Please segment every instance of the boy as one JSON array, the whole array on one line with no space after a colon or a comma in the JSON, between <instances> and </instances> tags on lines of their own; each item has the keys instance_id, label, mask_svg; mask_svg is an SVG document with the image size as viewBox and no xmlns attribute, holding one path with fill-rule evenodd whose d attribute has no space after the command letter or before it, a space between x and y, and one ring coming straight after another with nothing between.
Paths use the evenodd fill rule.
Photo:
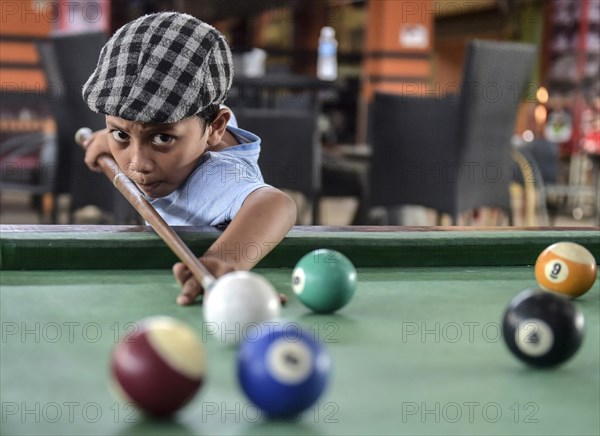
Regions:
<instances>
[{"instance_id":1,"label":"boy","mask_svg":"<svg viewBox=\"0 0 600 436\"><path fill-rule=\"evenodd\" d=\"M125 25L114 34L101 51L97 67L83 87L83 97L91 110L106 115L107 129L97 132L85 142L86 152L85 161L91 169L98 171L95 161L101 153L111 154L121 169L139 188L169 225L213 226L225 230L200 259L216 278L232 270L249 270L283 239L295 222L296 210L294 201L282 192L264 183L258 164L260 140L256 135L229 125L232 113L222 106L232 82L233 68L230 50L223 36L214 28L187 14L169 12L144 16ZM182 305L191 304L203 290L182 262L173 266L173 274L183 289L176 301Z\"/></svg>"}]
</instances>

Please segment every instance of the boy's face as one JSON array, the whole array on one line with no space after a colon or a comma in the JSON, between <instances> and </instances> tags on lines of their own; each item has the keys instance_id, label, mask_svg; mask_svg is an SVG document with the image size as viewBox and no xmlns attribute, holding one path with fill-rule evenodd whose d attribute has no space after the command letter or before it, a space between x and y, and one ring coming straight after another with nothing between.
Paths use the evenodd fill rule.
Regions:
<instances>
[{"instance_id":1,"label":"boy's face","mask_svg":"<svg viewBox=\"0 0 600 436\"><path fill-rule=\"evenodd\" d=\"M198 159L206 150L210 127L204 128L204 122L195 116L170 124L147 124L125 120L121 118L107 115L106 122L109 134L109 146L112 154L122 171L148 196L152 198L159 198L168 195L180 187L194 169Z\"/></svg>"}]
</instances>

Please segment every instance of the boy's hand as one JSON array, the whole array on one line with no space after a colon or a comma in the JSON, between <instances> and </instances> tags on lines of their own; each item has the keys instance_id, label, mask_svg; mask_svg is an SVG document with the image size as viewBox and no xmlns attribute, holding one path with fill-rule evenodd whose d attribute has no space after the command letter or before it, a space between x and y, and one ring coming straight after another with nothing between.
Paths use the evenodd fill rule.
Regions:
<instances>
[{"instance_id":1,"label":"boy's hand","mask_svg":"<svg viewBox=\"0 0 600 436\"><path fill-rule=\"evenodd\" d=\"M108 142L108 136L109 134L107 129L103 129L95 132L89 137L82 144L86 151L85 154L84 161L89 168L93 171L100 172L100 169L96 162L97 158L102 154L111 154Z\"/></svg>"},{"instance_id":2,"label":"boy's hand","mask_svg":"<svg viewBox=\"0 0 600 436\"><path fill-rule=\"evenodd\" d=\"M193 304L198 296L203 294L204 290L193 275L186 265L181 262L177 262L172 269L173 273L182 290L176 301L181 305L186 305ZM230 272L234 271L234 267L214 258L203 257L201 261L216 279Z\"/></svg>"}]
</instances>

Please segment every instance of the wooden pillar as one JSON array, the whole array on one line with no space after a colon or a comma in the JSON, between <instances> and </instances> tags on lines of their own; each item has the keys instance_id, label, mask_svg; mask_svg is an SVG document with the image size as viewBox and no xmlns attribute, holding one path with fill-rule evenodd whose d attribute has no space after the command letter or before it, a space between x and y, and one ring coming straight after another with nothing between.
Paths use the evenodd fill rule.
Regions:
<instances>
[{"instance_id":1,"label":"wooden pillar","mask_svg":"<svg viewBox=\"0 0 600 436\"><path fill-rule=\"evenodd\" d=\"M435 15L435 2L431 0L416 0L414 1L369 1L367 8L365 53L362 68L362 78L357 131L357 142L365 142L367 138L367 126L368 108L375 92L420 95L431 92L433 39Z\"/></svg>"}]
</instances>

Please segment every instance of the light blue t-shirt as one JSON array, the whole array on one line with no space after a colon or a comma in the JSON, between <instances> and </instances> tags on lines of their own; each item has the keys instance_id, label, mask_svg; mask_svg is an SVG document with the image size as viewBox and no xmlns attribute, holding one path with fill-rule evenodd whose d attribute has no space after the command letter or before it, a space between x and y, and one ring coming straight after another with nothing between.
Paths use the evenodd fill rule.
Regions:
<instances>
[{"instance_id":1,"label":"light blue t-shirt","mask_svg":"<svg viewBox=\"0 0 600 436\"><path fill-rule=\"evenodd\" d=\"M270 186L264 182L258 163L260 151L260 138L252 133L236 127L230 122L227 129L239 140L240 144L217 152L207 152L200 158L196 167L181 187L167 196L148 200L167 223L172 226L183 225L225 227L236 215L248 195L257 189Z\"/></svg>"}]
</instances>

